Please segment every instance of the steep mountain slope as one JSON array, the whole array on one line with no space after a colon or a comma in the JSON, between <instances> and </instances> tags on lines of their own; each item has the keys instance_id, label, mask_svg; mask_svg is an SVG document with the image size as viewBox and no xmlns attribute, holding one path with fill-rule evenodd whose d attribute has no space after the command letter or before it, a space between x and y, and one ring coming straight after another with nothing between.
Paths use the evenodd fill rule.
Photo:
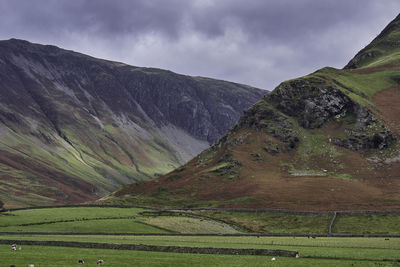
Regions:
<instances>
[{"instance_id":1,"label":"steep mountain slope","mask_svg":"<svg viewBox=\"0 0 400 267\"><path fill-rule=\"evenodd\" d=\"M52 46L33 44L26 41L13 39L0 42L0 197L10 206L20 206L59 203L73 203L91 200L117 189L122 185L164 174L189 160L219 138L239 118L243 111L261 98L265 91L243 85L205 78L180 75L165 70L134 67L121 63L102 60Z\"/></svg>"},{"instance_id":2,"label":"steep mountain slope","mask_svg":"<svg viewBox=\"0 0 400 267\"><path fill-rule=\"evenodd\" d=\"M397 16L375 40L352 59L345 69L324 68L304 77L283 82L276 89L250 108L233 128L213 146L185 165L160 178L132 184L104 199L105 202L124 203L138 203L147 205L164 206L275 208L298 210L347 210L370 209L400 209L400 145L397 138L400 133L400 56L397 52L400 47L400 16Z\"/></svg>"},{"instance_id":3,"label":"steep mountain slope","mask_svg":"<svg viewBox=\"0 0 400 267\"><path fill-rule=\"evenodd\" d=\"M399 65L400 47L400 14L391 22L385 28L372 42L359 52L357 54L345 67L345 69L366 68L374 68L382 66L386 68L393 66Z\"/></svg>"}]
</instances>

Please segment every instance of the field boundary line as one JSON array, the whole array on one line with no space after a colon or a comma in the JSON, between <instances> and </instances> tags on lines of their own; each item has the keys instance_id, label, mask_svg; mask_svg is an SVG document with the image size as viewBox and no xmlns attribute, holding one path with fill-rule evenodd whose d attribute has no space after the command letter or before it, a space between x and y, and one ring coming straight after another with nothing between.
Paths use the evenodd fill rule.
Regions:
<instances>
[{"instance_id":1,"label":"field boundary line","mask_svg":"<svg viewBox=\"0 0 400 267\"><path fill-rule=\"evenodd\" d=\"M323 214L328 214L334 212L345 214L359 214L382 213L384 214L389 213L396 213L400 214L400 210L344 210L312 211L301 211L282 209L256 209L234 208L165 208L149 207L137 205L114 205L80 204L75 204L71 205L42 206L7 209L7 208L0 212L14 211L23 210L42 209L61 208L86 207L109 208L136 208L153 210L160 211L215 211L238 212L275 212L280 213L303 214L314 214L318 215Z\"/></svg>"},{"instance_id":2,"label":"field boundary line","mask_svg":"<svg viewBox=\"0 0 400 267\"><path fill-rule=\"evenodd\" d=\"M68 220L49 221L32 223L28 223L12 225L13 226L28 226L41 225L52 224L63 223L76 222L91 221L106 220L110 220L129 219L134 219L138 216L122 216L120 217L107 217L87 218L80 218ZM0 230L3 227L10 227L8 226L0 226Z\"/></svg>"},{"instance_id":3,"label":"field boundary line","mask_svg":"<svg viewBox=\"0 0 400 267\"><path fill-rule=\"evenodd\" d=\"M109 249L134 250L143 251L169 252L176 253L208 254L242 255L255 255L272 256L295 257L299 251L274 249L262 249L240 248L225 248L203 247L168 246L147 245L139 244L118 244L102 243L80 242L58 241L42 241L20 240L7 240L0 240L0 244L9 244L47 246L74 247L82 248Z\"/></svg>"},{"instance_id":4,"label":"field boundary line","mask_svg":"<svg viewBox=\"0 0 400 267\"><path fill-rule=\"evenodd\" d=\"M342 237L346 238L351 237L365 237L400 238L400 234L358 234L336 233L332 233L331 235L325 234L298 234L276 233L248 233L226 234L211 234L207 233L201 234L175 233L112 233L90 232L81 232L83 233L71 232L0 232L0 236L14 235L18 236L31 235L51 235L90 236L200 236L217 236L224 237L222 236L233 237L250 236L263 237L309 237L313 238L320 237Z\"/></svg>"},{"instance_id":5,"label":"field boundary line","mask_svg":"<svg viewBox=\"0 0 400 267\"><path fill-rule=\"evenodd\" d=\"M330 223L328 230L328 235L331 236L332 234L332 228L334 223L337 216L337 212L333 212L333 215L331 220Z\"/></svg>"}]
</instances>

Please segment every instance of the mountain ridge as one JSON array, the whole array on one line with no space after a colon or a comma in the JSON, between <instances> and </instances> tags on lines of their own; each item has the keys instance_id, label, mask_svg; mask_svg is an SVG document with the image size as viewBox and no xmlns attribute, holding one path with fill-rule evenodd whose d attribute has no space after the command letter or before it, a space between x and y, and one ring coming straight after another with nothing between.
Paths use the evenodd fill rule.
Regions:
<instances>
[{"instance_id":1,"label":"mountain ridge","mask_svg":"<svg viewBox=\"0 0 400 267\"><path fill-rule=\"evenodd\" d=\"M382 65L391 63L390 58L391 56L398 57L400 41L400 36L399 32L400 26L400 13L395 19L391 21L373 41L355 55L343 69L351 69L367 67L378 67ZM395 52L397 56L392 54ZM371 62L372 66L368 66Z\"/></svg>"},{"instance_id":2,"label":"mountain ridge","mask_svg":"<svg viewBox=\"0 0 400 267\"><path fill-rule=\"evenodd\" d=\"M396 106L399 100L400 62L399 45L382 46L386 36L400 36L399 17L398 15L373 42L357 54L343 70L327 67L323 68L303 77L285 81L247 110L237 123L213 146L183 166L162 177L129 185L105 198L99 202L112 203L133 203L161 207L218 207L251 208L327 211L332 210L387 210L400 208L400 160L400 146L398 140L400 132L399 110ZM372 50L381 52L365 56Z\"/></svg>"},{"instance_id":3,"label":"mountain ridge","mask_svg":"<svg viewBox=\"0 0 400 267\"><path fill-rule=\"evenodd\" d=\"M99 59L53 46L34 44L22 40L12 39L7 41L0 41L0 151L3 156L0 161L2 177L0 187L0 198L10 192L14 192L6 205L39 205L55 203L65 204L92 200L130 182L160 175L182 164L206 148L237 120L243 110L262 97L267 92L249 86L212 79L182 75L160 69L135 67L122 63Z\"/></svg>"}]
</instances>

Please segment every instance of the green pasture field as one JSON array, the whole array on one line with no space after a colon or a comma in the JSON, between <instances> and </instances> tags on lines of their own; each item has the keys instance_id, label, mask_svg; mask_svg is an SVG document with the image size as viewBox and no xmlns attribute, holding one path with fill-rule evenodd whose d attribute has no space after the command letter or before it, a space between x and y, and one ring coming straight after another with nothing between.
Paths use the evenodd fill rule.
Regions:
<instances>
[{"instance_id":1,"label":"green pasture field","mask_svg":"<svg viewBox=\"0 0 400 267\"><path fill-rule=\"evenodd\" d=\"M300 251L300 259L280 257L275 261L271 261L271 257L261 256L226 255L209 255L151 252L124 250L97 249L39 246L23 246L21 251L11 251L10 245L0 245L0 267L13 265L26 266L32 262L35 266L74 266L78 258L84 258L86 266L94 266L97 259L104 259L106 266L271 266L400 266L400 238L301 237L245 236L178 236L165 234L178 232L189 233L238 233L244 229L253 232L325 234L333 214L314 215L310 214L295 214L272 212L239 212L207 211L186 212L182 211L166 212L137 208L91 207L55 208L19 210L0 213L0 239L13 240L18 244L18 240L87 242L114 244L138 244L172 246L231 248L255 248L293 250ZM397 234L399 229L400 214L338 214L332 229L341 233L378 233ZM127 233L164 234L162 235L112 235L113 233ZM55 232L49 235L29 234L29 232ZM80 233L106 233L111 235L85 235ZM67 232L75 235L57 235L57 232ZM18 234L9 235L4 232L17 232Z\"/></svg>"},{"instance_id":2,"label":"green pasture field","mask_svg":"<svg viewBox=\"0 0 400 267\"><path fill-rule=\"evenodd\" d=\"M196 211L192 213L202 216L205 216L210 218L222 220L226 222L239 225L247 229L251 232L264 233L277 233L294 234L298 233L303 234L327 234L332 215L330 214L296 214L273 212L232 212L210 211Z\"/></svg>"},{"instance_id":3,"label":"green pasture field","mask_svg":"<svg viewBox=\"0 0 400 267\"><path fill-rule=\"evenodd\" d=\"M77 265L77 259L84 259L85 263L84 266L96 266L96 260L100 259L104 259L104 266L124 267L125 266L314 266L318 265L323 266L376 266L376 264L384 264L378 261L372 262L349 260L319 259L302 258L298 259L281 257L272 263L271 257L259 256L225 255L185 254L171 253L118 250L90 249L59 247L24 246L23 250L16 253L12 252L8 246L4 245L0 245L0 259L2 259L1 267L13 264L17 266L28 266L28 264L34 264L41 267L51 267L72 266ZM388 263L387 266L393 266Z\"/></svg>"},{"instance_id":4,"label":"green pasture field","mask_svg":"<svg viewBox=\"0 0 400 267\"><path fill-rule=\"evenodd\" d=\"M144 209L136 208L125 208L103 207L60 207L58 208L50 208L36 209L18 210L0 213L0 227L17 226L17 225L33 223L52 222L57 221L72 220L77 221L86 219L107 218L133 217L139 215L139 213L145 211Z\"/></svg>"},{"instance_id":5,"label":"green pasture field","mask_svg":"<svg viewBox=\"0 0 400 267\"><path fill-rule=\"evenodd\" d=\"M369 213L367 214L338 214L332 229L332 232L337 233L368 234L400 234L400 213L380 214Z\"/></svg>"},{"instance_id":6,"label":"green pasture field","mask_svg":"<svg viewBox=\"0 0 400 267\"><path fill-rule=\"evenodd\" d=\"M240 231L228 224L208 218L195 217L180 213L173 213L177 216L158 216L153 214L152 210L136 208L89 207L65 207L61 208L53 208L21 210L0 213L0 232L43 232L66 233L214 233L225 234L240 233ZM145 212L148 214L141 214Z\"/></svg>"},{"instance_id":7,"label":"green pasture field","mask_svg":"<svg viewBox=\"0 0 400 267\"><path fill-rule=\"evenodd\" d=\"M189 265L200 266L267 266L271 264L279 266L342 266L366 266L400 266L400 238L392 238L386 240L382 238L318 238L314 239L302 237L258 237L254 236L236 237L208 236L197 237L161 236L42 236L28 235L26 236L0 236L5 239L74 241L78 242L123 243L162 245L212 247L255 248L296 250L300 252L301 259L277 257L277 261L271 262L271 257L264 256L208 255L130 251L118 250L90 249L55 247L23 246L21 251L11 251L11 247L6 245L0 245L0 259L7 259L7 264L20 264L27 265L29 260L37 266L72 266L78 258L83 258L86 262L94 264L96 259L103 258L108 266L134 266L128 264L133 264L141 266L185 266ZM10 263L8 259L15 260ZM53 253L48 253L49 249Z\"/></svg>"},{"instance_id":8,"label":"green pasture field","mask_svg":"<svg viewBox=\"0 0 400 267\"><path fill-rule=\"evenodd\" d=\"M321 235L327 234L333 214L296 214L277 212L252 212L202 211L176 211L160 212L155 210L139 208L91 207L61 207L59 208L31 209L0 212L0 232L19 232L23 233L36 232L68 233L151 233L226 234L251 233ZM332 234L373 234L400 235L400 213L339 214L332 227Z\"/></svg>"},{"instance_id":9,"label":"green pasture field","mask_svg":"<svg viewBox=\"0 0 400 267\"><path fill-rule=\"evenodd\" d=\"M122 233L168 233L172 231L170 231L146 224L134 219L98 219L94 220L65 222L45 224L22 226L16 226L0 227L0 230L4 232L45 232L66 233L70 232L77 233Z\"/></svg>"}]
</instances>

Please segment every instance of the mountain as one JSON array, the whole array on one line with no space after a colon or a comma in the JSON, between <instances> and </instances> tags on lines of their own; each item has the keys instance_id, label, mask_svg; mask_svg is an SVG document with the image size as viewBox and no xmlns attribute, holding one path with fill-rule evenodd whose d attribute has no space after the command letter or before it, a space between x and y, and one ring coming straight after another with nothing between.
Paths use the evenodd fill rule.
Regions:
<instances>
[{"instance_id":1,"label":"mountain","mask_svg":"<svg viewBox=\"0 0 400 267\"><path fill-rule=\"evenodd\" d=\"M169 207L227 207L300 210L381 210L400 209L400 145L398 139L400 131L400 24L400 16L393 20L373 42L357 54L344 69L324 68L306 76L284 82L246 111L237 124L228 131L217 143L183 166L162 177L129 185L101 201L112 203L131 203Z\"/></svg>"},{"instance_id":2,"label":"mountain","mask_svg":"<svg viewBox=\"0 0 400 267\"><path fill-rule=\"evenodd\" d=\"M161 69L136 67L117 62L107 61L48 45L33 44L22 40L11 39L0 43L0 197L9 206L26 206L76 203L96 199L126 184L164 174L183 164L206 148L225 133L239 118L243 111L260 99L267 92L249 86L213 79L181 75Z\"/></svg>"}]
</instances>

